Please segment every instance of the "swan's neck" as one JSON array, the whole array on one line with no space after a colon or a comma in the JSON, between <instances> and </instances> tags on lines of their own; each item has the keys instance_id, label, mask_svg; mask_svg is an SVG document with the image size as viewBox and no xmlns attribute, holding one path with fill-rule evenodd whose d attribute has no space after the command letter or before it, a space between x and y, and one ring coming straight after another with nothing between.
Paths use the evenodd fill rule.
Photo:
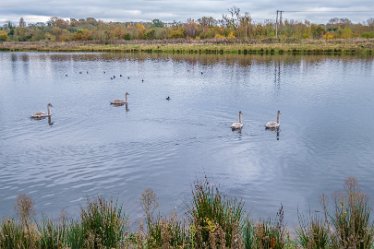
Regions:
<instances>
[{"instance_id":1,"label":"swan's neck","mask_svg":"<svg viewBox=\"0 0 374 249\"><path fill-rule=\"evenodd\" d=\"M127 104L128 100L128 96L129 95L125 94L125 101Z\"/></svg>"},{"instance_id":2,"label":"swan's neck","mask_svg":"<svg viewBox=\"0 0 374 249\"><path fill-rule=\"evenodd\" d=\"M242 123L242 113L239 113L239 123Z\"/></svg>"},{"instance_id":3,"label":"swan's neck","mask_svg":"<svg viewBox=\"0 0 374 249\"><path fill-rule=\"evenodd\" d=\"M278 112L277 115L277 122L279 125L280 121L280 112Z\"/></svg>"},{"instance_id":4,"label":"swan's neck","mask_svg":"<svg viewBox=\"0 0 374 249\"><path fill-rule=\"evenodd\" d=\"M48 116L52 116L50 115L52 114L50 106L48 106Z\"/></svg>"}]
</instances>

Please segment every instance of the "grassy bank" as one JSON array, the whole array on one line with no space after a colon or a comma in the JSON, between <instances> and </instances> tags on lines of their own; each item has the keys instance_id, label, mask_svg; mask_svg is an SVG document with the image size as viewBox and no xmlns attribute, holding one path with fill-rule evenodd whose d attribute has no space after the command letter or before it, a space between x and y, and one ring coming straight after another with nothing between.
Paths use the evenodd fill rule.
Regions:
<instances>
[{"instance_id":1,"label":"grassy bank","mask_svg":"<svg viewBox=\"0 0 374 249\"><path fill-rule=\"evenodd\" d=\"M345 192L335 194L331 205L327 205L327 197L323 198L322 206L324 211L320 216L316 214L305 216L299 215L300 225L297 229L297 236L291 239L283 221L285 211L281 206L273 219L255 221L251 219L243 208L242 202L225 196L206 179L195 183L189 210L185 217L178 217L174 215L167 217L162 217L157 210L158 205L155 193L149 189L145 190L141 197L141 201L144 212L144 220L135 231L130 230L126 225L129 221L125 214L125 205L99 197L95 199L88 200L86 205L82 207L79 220L72 220L62 216L59 220L53 220L45 217L40 221L35 221L32 202L30 198L24 195L18 197L16 206L17 218L3 219L0 225L0 249L48 249L69 248L73 249L82 248L169 248L227 248L242 249L319 248L372 248L373 244L374 228L370 218L370 209L365 195L359 189L354 179L347 179L345 187Z\"/></svg>"},{"instance_id":2,"label":"grassy bank","mask_svg":"<svg viewBox=\"0 0 374 249\"><path fill-rule=\"evenodd\" d=\"M276 43L246 44L233 42L217 43L181 42L175 42L173 43L160 41L156 42L135 41L126 43L101 44L86 42L6 42L0 43L0 50L5 51L50 51L73 52L81 51L82 52L118 52L135 53L139 52L152 53L168 53L191 54L237 54L244 55L248 54L277 55L287 54L302 55L374 55L374 39L358 39L360 40L318 41L306 41L298 43Z\"/></svg>"}]
</instances>

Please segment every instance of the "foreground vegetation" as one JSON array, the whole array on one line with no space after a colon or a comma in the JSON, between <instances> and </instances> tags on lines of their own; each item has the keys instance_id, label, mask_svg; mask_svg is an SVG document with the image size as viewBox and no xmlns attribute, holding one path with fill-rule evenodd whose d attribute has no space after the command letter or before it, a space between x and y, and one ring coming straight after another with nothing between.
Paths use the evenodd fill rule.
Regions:
<instances>
[{"instance_id":1,"label":"foreground vegetation","mask_svg":"<svg viewBox=\"0 0 374 249\"><path fill-rule=\"evenodd\" d=\"M284 224L284 211L282 205L274 219L255 221L250 218L243 208L243 202L226 197L206 179L195 184L192 193L192 202L186 217L179 218L175 215L163 218L157 211L158 204L156 194L148 188L142 195L141 200L144 211L144 221L135 232L127 226L128 222L121 204L101 197L88 201L85 207L81 207L80 220L73 220L63 217L56 221L45 217L40 221L35 221L32 202L30 198L24 195L17 197L17 219L13 218L3 219L0 225L0 249L25 249L94 248L211 248L259 249L300 248L312 249L323 248L372 248L374 240L374 229L370 216L371 212L366 195L360 191L355 180L350 178L346 182L344 192L336 194L331 205L327 205L327 198L323 197L322 205L324 212L319 216L315 214L307 216L299 215L300 224L296 231L296 238L291 238Z\"/></svg>"}]
</instances>

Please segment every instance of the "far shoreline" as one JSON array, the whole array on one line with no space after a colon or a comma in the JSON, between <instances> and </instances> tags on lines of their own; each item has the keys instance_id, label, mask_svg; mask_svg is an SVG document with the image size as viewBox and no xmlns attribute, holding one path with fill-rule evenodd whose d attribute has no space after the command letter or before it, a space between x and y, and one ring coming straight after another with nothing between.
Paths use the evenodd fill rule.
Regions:
<instances>
[{"instance_id":1,"label":"far shoreline","mask_svg":"<svg viewBox=\"0 0 374 249\"><path fill-rule=\"evenodd\" d=\"M0 51L23 52L33 51L48 52L112 52L135 53L153 53L176 54L215 54L219 55L230 54L245 55L249 54L266 55L281 55L285 54L290 55L354 55L374 56L374 39L355 39L343 40L307 40L296 43L245 43L237 41L207 41L203 40L199 41L181 40L170 41L158 40L153 40L115 41L111 43L97 43L92 41L72 42L52 42L48 41L32 42L4 42L0 43Z\"/></svg>"}]
</instances>

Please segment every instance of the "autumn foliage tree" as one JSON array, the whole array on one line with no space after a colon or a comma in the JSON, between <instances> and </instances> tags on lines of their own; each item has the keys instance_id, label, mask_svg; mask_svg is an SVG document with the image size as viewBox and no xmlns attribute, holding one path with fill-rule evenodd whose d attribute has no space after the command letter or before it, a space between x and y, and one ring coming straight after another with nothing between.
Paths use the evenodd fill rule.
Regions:
<instances>
[{"instance_id":1,"label":"autumn foliage tree","mask_svg":"<svg viewBox=\"0 0 374 249\"><path fill-rule=\"evenodd\" d=\"M255 23L249 13L242 13L239 8L233 7L219 19L207 16L196 19L189 18L184 22L178 22L168 23L164 22L159 19L154 19L149 22L106 22L90 17L79 19L72 18L66 19L56 17L52 17L45 23L31 23L27 24L23 17L19 19L18 25L8 22L0 28L0 41L15 41L19 42L28 41L55 41L59 42L72 41L92 41L104 43L133 40L198 39L213 39L225 41L239 41L243 42L260 41L273 41L275 34L275 25L273 20L266 20L261 23ZM289 42L300 41L304 39L323 39L328 40L339 39L364 38L370 39L374 37L374 18L369 18L365 23L353 23L347 18L340 18L336 17L331 19L325 24L315 24L308 21L290 20L285 20L280 23L278 29L278 34L281 41Z\"/></svg>"}]
</instances>

